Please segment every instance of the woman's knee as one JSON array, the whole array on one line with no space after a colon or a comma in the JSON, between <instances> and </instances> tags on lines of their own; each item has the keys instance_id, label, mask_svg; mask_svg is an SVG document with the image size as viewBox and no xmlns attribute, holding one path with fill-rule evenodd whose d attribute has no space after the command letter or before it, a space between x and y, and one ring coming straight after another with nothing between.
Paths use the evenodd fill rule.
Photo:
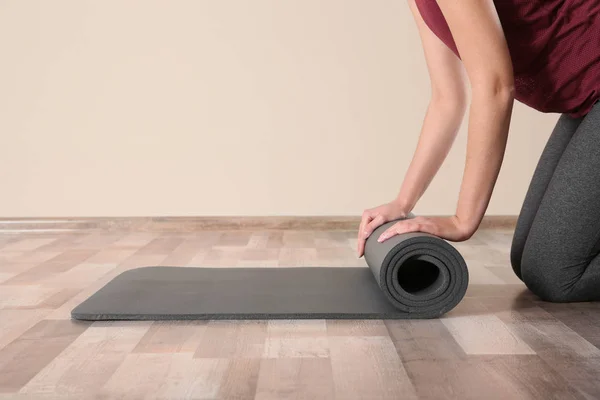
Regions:
<instances>
[{"instance_id":1,"label":"woman's knee","mask_svg":"<svg viewBox=\"0 0 600 400\"><path fill-rule=\"evenodd\" d=\"M549 250L541 252L540 251L534 252L527 248L523 255L521 263L521 269L522 279L526 286L536 295L544 301L559 303L574 301L572 290L573 285L576 281L576 277L566 275L564 267L560 262L560 258L552 256L552 251Z\"/></svg>"},{"instance_id":2,"label":"woman's knee","mask_svg":"<svg viewBox=\"0 0 600 400\"><path fill-rule=\"evenodd\" d=\"M513 270L515 274L519 279L523 280L522 275L522 260L523 252L525 244L526 235L521 234L518 228L514 233L510 249L510 262Z\"/></svg>"}]
</instances>

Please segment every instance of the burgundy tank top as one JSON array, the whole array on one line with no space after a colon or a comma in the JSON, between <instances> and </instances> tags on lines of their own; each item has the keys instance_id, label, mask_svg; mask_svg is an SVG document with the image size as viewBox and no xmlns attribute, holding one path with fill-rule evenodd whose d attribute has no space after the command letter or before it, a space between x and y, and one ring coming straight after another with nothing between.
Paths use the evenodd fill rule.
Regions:
<instances>
[{"instance_id":1,"label":"burgundy tank top","mask_svg":"<svg viewBox=\"0 0 600 400\"><path fill-rule=\"evenodd\" d=\"M600 0L494 0L512 59L515 83L515 99L539 111L563 113L576 117L584 116L600 98ZM417 6L427 26L459 57L459 53L448 26L436 0L416 0Z\"/></svg>"}]
</instances>

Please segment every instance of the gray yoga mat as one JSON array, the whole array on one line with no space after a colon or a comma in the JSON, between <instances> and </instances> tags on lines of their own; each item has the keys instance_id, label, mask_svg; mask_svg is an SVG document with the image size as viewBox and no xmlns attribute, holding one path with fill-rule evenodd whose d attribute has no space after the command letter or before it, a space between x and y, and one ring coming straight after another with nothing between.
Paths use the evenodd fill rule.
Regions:
<instances>
[{"instance_id":1,"label":"gray yoga mat","mask_svg":"<svg viewBox=\"0 0 600 400\"><path fill-rule=\"evenodd\" d=\"M462 299L467 289L468 273L464 260L455 248L445 241L429 234L415 233L396 236L383 243L377 243L377 237L394 222L390 222L377 229L366 242L365 257L368 267L230 268L152 267L144 267L127 271L117 276L89 298L72 310L72 318L82 320L165 320L200 319L398 319L439 317L454 308Z\"/></svg>"}]
</instances>

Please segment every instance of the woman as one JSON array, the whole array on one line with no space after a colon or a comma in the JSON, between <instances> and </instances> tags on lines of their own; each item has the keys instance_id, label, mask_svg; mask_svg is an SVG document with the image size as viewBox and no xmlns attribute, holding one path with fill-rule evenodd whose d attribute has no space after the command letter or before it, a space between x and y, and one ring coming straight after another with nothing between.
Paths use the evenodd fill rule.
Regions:
<instances>
[{"instance_id":1,"label":"woman","mask_svg":"<svg viewBox=\"0 0 600 400\"><path fill-rule=\"evenodd\" d=\"M467 157L456 213L450 217L420 217L397 222L377 239L382 242L395 235L415 231L426 232L451 241L464 241L471 237L478 228L489 202L503 160L514 99L538 110L562 114L540 158L519 216L511 250L511 261L514 271L535 294L547 301L562 302L600 300L600 102L600 0L414 0L408 0L420 33L432 85L432 95L415 153L398 196L395 201L364 211L359 231L358 254L363 255L365 242L374 229L386 222L402 218L410 212L424 192L449 152L466 108L466 99L463 66L470 84L472 97L468 130Z\"/></svg>"}]
</instances>

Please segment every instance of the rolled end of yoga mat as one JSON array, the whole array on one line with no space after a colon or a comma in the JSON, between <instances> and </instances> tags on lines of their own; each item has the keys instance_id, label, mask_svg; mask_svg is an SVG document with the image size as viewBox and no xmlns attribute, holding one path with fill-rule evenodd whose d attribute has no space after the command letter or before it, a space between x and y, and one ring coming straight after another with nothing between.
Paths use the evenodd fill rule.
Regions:
<instances>
[{"instance_id":1,"label":"rolled end of yoga mat","mask_svg":"<svg viewBox=\"0 0 600 400\"><path fill-rule=\"evenodd\" d=\"M416 318L432 318L441 316L455 307L465 295L468 284L468 271L465 261L458 251L445 240L426 233L410 233L397 235L379 244L377 240L382 233L398 221L391 221L377 228L368 239L365 246L365 259L383 293L396 308L409 314ZM411 214L409 218L415 217Z\"/></svg>"}]
</instances>

